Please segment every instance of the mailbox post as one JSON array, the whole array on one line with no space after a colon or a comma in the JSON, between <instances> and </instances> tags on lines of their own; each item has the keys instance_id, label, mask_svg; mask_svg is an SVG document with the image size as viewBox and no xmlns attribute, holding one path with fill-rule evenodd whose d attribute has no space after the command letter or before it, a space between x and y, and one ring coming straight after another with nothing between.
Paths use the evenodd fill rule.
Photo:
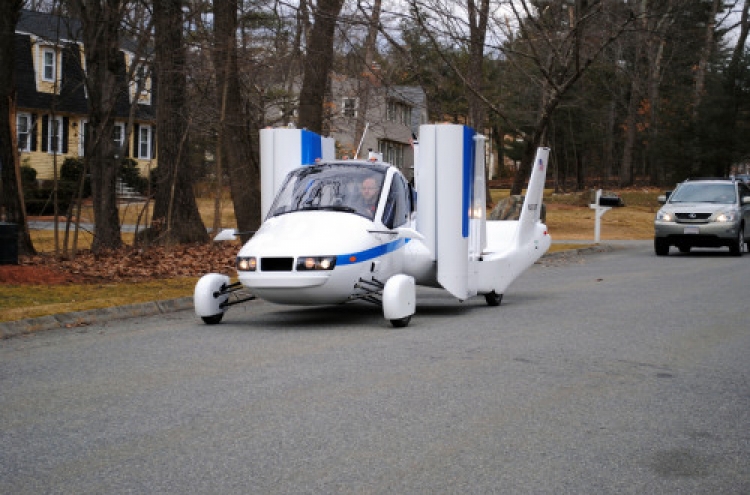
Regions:
<instances>
[{"instance_id":1,"label":"mailbox post","mask_svg":"<svg viewBox=\"0 0 750 495\"><path fill-rule=\"evenodd\" d=\"M600 240L600 232L601 216L612 208L608 206L601 206L600 201L602 193L602 189L598 189L596 192L595 201L594 203L589 205L595 212L595 243L599 244Z\"/></svg>"}]
</instances>

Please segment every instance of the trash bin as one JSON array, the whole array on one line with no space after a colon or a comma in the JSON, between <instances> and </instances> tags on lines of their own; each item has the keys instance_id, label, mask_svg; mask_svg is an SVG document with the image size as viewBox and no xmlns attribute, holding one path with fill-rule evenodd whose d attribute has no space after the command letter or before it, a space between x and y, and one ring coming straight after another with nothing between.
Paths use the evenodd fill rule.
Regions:
<instances>
[{"instance_id":1,"label":"trash bin","mask_svg":"<svg viewBox=\"0 0 750 495\"><path fill-rule=\"evenodd\" d=\"M18 236L17 225L13 223L0 222L0 265L7 264L18 264Z\"/></svg>"}]
</instances>

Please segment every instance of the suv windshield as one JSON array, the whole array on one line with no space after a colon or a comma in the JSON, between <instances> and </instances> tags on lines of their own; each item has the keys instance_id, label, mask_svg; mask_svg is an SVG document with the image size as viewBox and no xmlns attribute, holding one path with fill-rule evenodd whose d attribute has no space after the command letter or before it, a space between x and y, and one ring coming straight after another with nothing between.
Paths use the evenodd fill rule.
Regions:
<instances>
[{"instance_id":1,"label":"suv windshield","mask_svg":"<svg viewBox=\"0 0 750 495\"><path fill-rule=\"evenodd\" d=\"M732 204L736 202L736 193L734 183L683 183L669 198L669 203L693 203L698 202L705 203Z\"/></svg>"},{"instance_id":2,"label":"suv windshield","mask_svg":"<svg viewBox=\"0 0 750 495\"><path fill-rule=\"evenodd\" d=\"M345 163L329 163L303 167L290 173L272 205L268 217L304 210L326 210L351 212L373 219L385 175L386 167L379 165L370 165L343 162Z\"/></svg>"}]
</instances>

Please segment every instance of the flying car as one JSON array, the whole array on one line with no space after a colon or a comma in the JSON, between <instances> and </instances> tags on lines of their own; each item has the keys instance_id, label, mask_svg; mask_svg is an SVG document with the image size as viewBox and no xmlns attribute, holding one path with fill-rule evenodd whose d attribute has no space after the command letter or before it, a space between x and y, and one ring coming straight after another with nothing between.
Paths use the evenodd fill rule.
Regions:
<instances>
[{"instance_id":1,"label":"flying car","mask_svg":"<svg viewBox=\"0 0 750 495\"><path fill-rule=\"evenodd\" d=\"M302 129L264 129L261 133L261 207L266 217L259 229L240 249L236 258L237 282L232 282L229 274L205 274L196 285L194 295L195 313L207 324L220 323L228 307L258 298L275 303L294 305L331 305L360 300L380 305L385 319L397 328L407 326L416 311L416 286L441 287L460 300L482 295L490 306L499 306L506 288L525 270L547 251L551 242L546 225L539 221L549 150L539 147L519 220L490 221L486 217L484 158L484 137L463 125L422 125L415 148L414 186L397 167L384 162L379 154L373 153L365 160L336 160L333 141ZM237 232L229 228L216 235L216 240L234 239Z\"/></svg>"}]
</instances>

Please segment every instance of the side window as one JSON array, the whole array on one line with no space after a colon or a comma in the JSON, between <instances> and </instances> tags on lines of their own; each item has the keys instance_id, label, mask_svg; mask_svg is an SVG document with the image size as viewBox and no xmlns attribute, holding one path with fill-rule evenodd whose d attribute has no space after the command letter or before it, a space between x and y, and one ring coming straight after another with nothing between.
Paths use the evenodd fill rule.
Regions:
<instances>
[{"instance_id":1,"label":"side window","mask_svg":"<svg viewBox=\"0 0 750 495\"><path fill-rule=\"evenodd\" d=\"M386 227L391 228L402 226L408 221L411 210L411 206L409 189L405 181L401 175L397 174L393 177L386 204L383 215L383 222Z\"/></svg>"}]
</instances>

